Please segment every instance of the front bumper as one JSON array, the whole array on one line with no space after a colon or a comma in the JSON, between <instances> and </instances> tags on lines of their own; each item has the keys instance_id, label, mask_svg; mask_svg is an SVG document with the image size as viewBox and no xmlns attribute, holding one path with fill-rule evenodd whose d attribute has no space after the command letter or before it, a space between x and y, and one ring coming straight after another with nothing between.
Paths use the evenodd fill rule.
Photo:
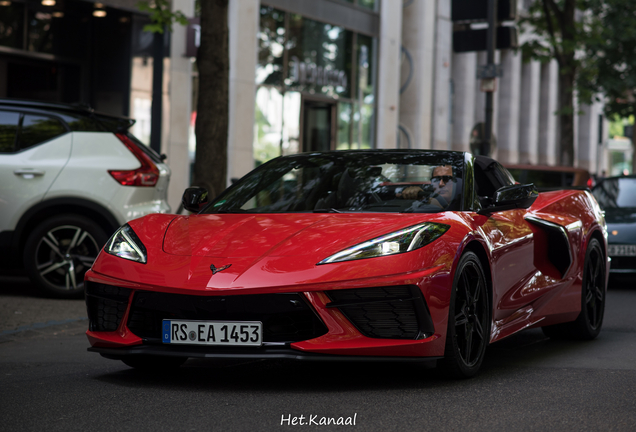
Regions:
<instances>
[{"instance_id":1,"label":"front bumper","mask_svg":"<svg viewBox=\"0 0 636 432\"><path fill-rule=\"evenodd\" d=\"M322 360L375 359L379 360L437 358L443 355L443 336L435 332L435 326L425 299L419 287L414 285L337 290L239 295L202 295L167 293L101 283L94 275L86 281L86 298L89 321L88 338L91 344L89 351L97 352L108 358L120 358L132 355L151 355L214 358L280 358ZM263 345L259 347L196 346L162 344L161 325L163 319L243 321L259 321L263 323Z\"/></svg>"}]
</instances>

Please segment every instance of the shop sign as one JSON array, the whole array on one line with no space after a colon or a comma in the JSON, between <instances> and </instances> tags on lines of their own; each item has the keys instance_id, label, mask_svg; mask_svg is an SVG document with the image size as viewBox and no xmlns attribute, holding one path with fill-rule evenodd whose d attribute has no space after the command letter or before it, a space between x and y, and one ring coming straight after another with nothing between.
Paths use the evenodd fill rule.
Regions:
<instances>
[{"instance_id":1,"label":"shop sign","mask_svg":"<svg viewBox=\"0 0 636 432\"><path fill-rule=\"evenodd\" d=\"M292 63L290 70L290 77L293 82L302 85L318 86L319 87L325 86L340 87L343 89L347 89L347 77L345 72L337 69L328 69L310 62L302 62L295 56L291 57Z\"/></svg>"}]
</instances>

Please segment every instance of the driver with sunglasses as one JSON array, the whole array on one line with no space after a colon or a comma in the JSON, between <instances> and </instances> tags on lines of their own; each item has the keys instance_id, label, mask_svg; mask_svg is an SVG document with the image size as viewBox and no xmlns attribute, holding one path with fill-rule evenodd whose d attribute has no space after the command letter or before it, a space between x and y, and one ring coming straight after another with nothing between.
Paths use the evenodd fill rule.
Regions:
<instances>
[{"instance_id":1,"label":"driver with sunglasses","mask_svg":"<svg viewBox=\"0 0 636 432\"><path fill-rule=\"evenodd\" d=\"M446 208L451 201L455 194L456 181L453 175L452 166L448 165L435 167L431 179L431 183L434 188L434 191L431 197L431 202L435 204L439 204L441 208ZM409 199L413 200L418 199L418 195L424 191L418 186L408 186L397 196L403 199Z\"/></svg>"}]
</instances>

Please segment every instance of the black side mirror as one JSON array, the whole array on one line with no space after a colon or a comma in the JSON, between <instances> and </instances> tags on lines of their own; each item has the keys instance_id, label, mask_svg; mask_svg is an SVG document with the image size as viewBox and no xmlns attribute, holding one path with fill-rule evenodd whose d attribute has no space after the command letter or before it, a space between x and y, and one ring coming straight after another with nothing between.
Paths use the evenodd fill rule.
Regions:
<instances>
[{"instance_id":1,"label":"black side mirror","mask_svg":"<svg viewBox=\"0 0 636 432\"><path fill-rule=\"evenodd\" d=\"M535 184L514 184L516 185L504 186L496 191L491 205L480 210L477 214L487 214L495 212L521 208L527 208L531 206L538 196L538 192L534 185Z\"/></svg>"},{"instance_id":2,"label":"black side mirror","mask_svg":"<svg viewBox=\"0 0 636 432\"><path fill-rule=\"evenodd\" d=\"M182 199L182 204L185 209L191 212L197 213L207 204L208 200L208 192L205 188L199 187L188 187L184 192Z\"/></svg>"}]
</instances>

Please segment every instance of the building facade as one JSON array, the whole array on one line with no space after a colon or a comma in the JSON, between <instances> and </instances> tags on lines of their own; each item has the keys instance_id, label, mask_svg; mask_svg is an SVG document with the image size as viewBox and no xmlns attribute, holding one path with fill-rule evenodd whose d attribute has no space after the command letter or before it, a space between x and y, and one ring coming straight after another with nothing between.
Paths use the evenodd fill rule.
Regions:
<instances>
[{"instance_id":1,"label":"building facade","mask_svg":"<svg viewBox=\"0 0 636 432\"><path fill-rule=\"evenodd\" d=\"M469 151L472 128L485 119L485 96L476 77L477 67L486 63L485 52L456 54L452 49L451 0L230 0L228 10L230 66L230 112L228 148L228 183L273 157L301 152L342 149L385 148L441 149ZM183 189L190 184L190 171L195 145L193 130L197 79L192 54L187 52L187 28L177 25L165 40L162 82L159 94L153 86L152 34L142 31L149 18L137 9L137 0L0 0L0 96L67 102L85 102L100 111L137 118L134 133L146 143L150 142L153 98L161 94L161 150L173 170L168 202L177 209ZM558 164L557 73L557 63L524 62L520 53L505 49L496 53L496 61L504 68L495 93L493 132L498 142L492 155L504 163ZM581 108L582 114L576 117L575 164L592 172L611 171L607 142L601 103ZM172 0L172 8L193 17L195 0ZM527 2L517 2L521 10Z\"/></svg>"}]
</instances>

